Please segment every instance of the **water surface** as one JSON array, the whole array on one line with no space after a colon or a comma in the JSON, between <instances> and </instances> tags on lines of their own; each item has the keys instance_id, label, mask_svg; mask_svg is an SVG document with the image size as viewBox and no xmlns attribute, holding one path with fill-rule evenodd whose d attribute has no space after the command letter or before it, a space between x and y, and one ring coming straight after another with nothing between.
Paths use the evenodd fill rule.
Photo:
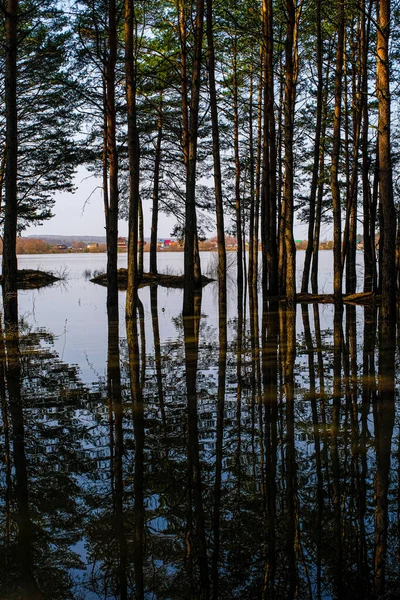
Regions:
<instances>
[{"instance_id":1,"label":"water surface","mask_svg":"<svg viewBox=\"0 0 400 600\"><path fill-rule=\"evenodd\" d=\"M330 305L298 306L296 313L248 294L238 299L232 275L226 310L218 305L218 285L210 284L196 300L196 316L182 319L182 291L160 288L142 288L137 319L126 328L123 311L126 294L119 292L120 317L107 320L106 289L89 282L88 273L105 268L105 255L73 255L20 257L19 268L68 269L67 281L40 290L19 292L19 336L0 330L0 389L2 412L0 484L0 598L94 599L99 598L395 598L399 597L399 476L398 345L394 327L380 328L376 308L346 307L343 312ZM159 254L161 270L180 271L182 255ZM332 281L328 263L322 278ZM214 259L209 255L202 257L212 268Z\"/></svg>"}]
</instances>

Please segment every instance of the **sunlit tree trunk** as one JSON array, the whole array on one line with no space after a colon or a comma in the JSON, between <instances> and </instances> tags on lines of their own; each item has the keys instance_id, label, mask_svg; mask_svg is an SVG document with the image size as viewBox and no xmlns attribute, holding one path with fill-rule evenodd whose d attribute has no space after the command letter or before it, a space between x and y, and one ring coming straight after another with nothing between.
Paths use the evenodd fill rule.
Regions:
<instances>
[{"instance_id":1,"label":"sunlit tree trunk","mask_svg":"<svg viewBox=\"0 0 400 600\"><path fill-rule=\"evenodd\" d=\"M352 104L353 108L352 129L352 167L347 170L348 183L347 184L347 202L345 226L343 240L343 245L342 268L346 267L346 294L356 293L356 251L357 219L358 181L359 155L359 147L362 115L361 110L361 72L362 64L360 56L360 24L358 22L356 40L354 40L354 21L352 24L352 34L350 37L350 42L352 49ZM350 157L350 148L346 145L347 150L346 153ZM356 46L357 45L358 53L356 57Z\"/></svg>"},{"instance_id":2,"label":"sunlit tree trunk","mask_svg":"<svg viewBox=\"0 0 400 600\"><path fill-rule=\"evenodd\" d=\"M263 76L265 55L261 44L259 54L260 59L259 76L257 110L257 146L256 159L255 182L255 199L254 222L253 249L254 262L253 269L253 287L257 287L258 275L258 268L259 262L258 258L259 248L259 234L260 212L261 178L262 160L263 160L262 151L263 119L262 120L263 111Z\"/></svg>"},{"instance_id":3,"label":"sunlit tree trunk","mask_svg":"<svg viewBox=\"0 0 400 600\"><path fill-rule=\"evenodd\" d=\"M110 289L117 290L117 250L118 228L118 200L119 196L118 183L118 160L116 138L116 107L115 98L117 47L117 9L115 0L110 0L108 7L108 37L109 53L105 71L106 87L107 109L107 142L109 171L108 208L108 227L106 232L107 240L107 284ZM115 301L115 294L109 294L107 297L107 303Z\"/></svg>"},{"instance_id":4,"label":"sunlit tree trunk","mask_svg":"<svg viewBox=\"0 0 400 600\"><path fill-rule=\"evenodd\" d=\"M390 17L390 0L378 0L377 7L377 64L376 68L377 76L378 115L379 179L379 197L382 210L382 225L380 250L382 254L382 269L380 286L382 294L382 318L395 320L396 295L395 258L396 230L396 215L394 207L391 152L390 121L390 90L389 57Z\"/></svg>"},{"instance_id":5,"label":"sunlit tree trunk","mask_svg":"<svg viewBox=\"0 0 400 600\"><path fill-rule=\"evenodd\" d=\"M204 0L196 0L196 6L194 43L191 94L187 149L188 150L187 163L186 193L185 208L185 236L184 259L184 313L189 314L193 312L195 287L201 286L199 267L195 273L196 214L196 205L195 201L196 189L197 147L199 119L200 85L204 13Z\"/></svg>"},{"instance_id":6,"label":"sunlit tree trunk","mask_svg":"<svg viewBox=\"0 0 400 600\"><path fill-rule=\"evenodd\" d=\"M285 289L287 300L292 303L295 301L296 287L295 257L296 253L293 232L294 204L294 167L293 152L294 130L294 119L298 63L297 46L298 26L301 10L301 4L297 8L293 0L287 0L286 4L287 22L285 49L286 66L285 73L284 114L285 173L284 178L283 210L284 222L285 266Z\"/></svg>"},{"instance_id":7,"label":"sunlit tree trunk","mask_svg":"<svg viewBox=\"0 0 400 600\"><path fill-rule=\"evenodd\" d=\"M321 0L317 0L316 5L316 17L317 37L316 48L317 88L316 122L315 127L313 165L310 193L309 223L308 228L308 239L307 248L305 254L304 266L301 289L302 293L307 293L310 274L313 246L316 207L316 203L321 146L322 116L323 112L323 57L322 34L321 11Z\"/></svg>"},{"instance_id":8,"label":"sunlit tree trunk","mask_svg":"<svg viewBox=\"0 0 400 600\"><path fill-rule=\"evenodd\" d=\"M370 17L374 0L370 0L368 10L368 21L365 14L366 8L366 4L365 0L361 0L360 6L361 34L360 44L362 81L361 104L362 121L361 136L362 166L362 186L363 208L364 270L364 292L376 290L376 268L375 245L375 234L374 230L375 218L372 214L372 200L371 187L369 179L370 163L368 144L369 117L368 110L368 51L370 36Z\"/></svg>"},{"instance_id":9,"label":"sunlit tree trunk","mask_svg":"<svg viewBox=\"0 0 400 600\"><path fill-rule=\"evenodd\" d=\"M125 58L126 90L128 121L128 150L129 172L129 211L128 264L128 281L126 301L127 316L131 319L135 314L135 300L139 279L137 255L138 247L138 224L140 199L139 194L139 140L137 128L136 107L136 73L134 47L134 0L125 0L125 23L124 27L125 37Z\"/></svg>"},{"instance_id":10,"label":"sunlit tree trunk","mask_svg":"<svg viewBox=\"0 0 400 600\"><path fill-rule=\"evenodd\" d=\"M160 177L161 155L161 149L163 128L162 113L162 98L158 109L157 132L157 138L155 150L153 184L152 209L151 239L150 244L150 266L149 271L153 274L157 274L157 242L158 222L159 200L159 185Z\"/></svg>"},{"instance_id":11,"label":"sunlit tree trunk","mask_svg":"<svg viewBox=\"0 0 400 600\"><path fill-rule=\"evenodd\" d=\"M139 282L143 278L144 264L144 224L143 207L141 198L139 196L138 226L138 234L139 232L138 239L138 276Z\"/></svg>"},{"instance_id":12,"label":"sunlit tree trunk","mask_svg":"<svg viewBox=\"0 0 400 600\"><path fill-rule=\"evenodd\" d=\"M5 176L5 197L6 201L5 210L3 240L3 275L4 279L3 288L4 314L6 322L16 324L18 319L17 296L17 262L16 247L17 225L17 159L18 153L17 124L17 24L19 4L17 0L7 0L5 14L5 106L6 128L6 153Z\"/></svg>"},{"instance_id":13,"label":"sunlit tree trunk","mask_svg":"<svg viewBox=\"0 0 400 600\"><path fill-rule=\"evenodd\" d=\"M312 294L318 294L318 275L320 238L322 219L322 207L325 184L325 144L327 124L328 114L328 92L329 88L328 83L330 71L330 62L328 58L328 64L326 70L325 85L323 97L323 109L322 124L321 139L319 159L319 176L317 190L317 196L315 214L315 226L312 253L311 284ZM328 57L330 53L328 49Z\"/></svg>"},{"instance_id":14,"label":"sunlit tree trunk","mask_svg":"<svg viewBox=\"0 0 400 600\"><path fill-rule=\"evenodd\" d=\"M336 302L341 301L342 293L342 270L341 259L342 255L341 216L341 209L339 179L339 160L341 140L341 124L342 102L343 74L344 48L345 0L338 0L337 6L338 10L337 43L335 76L334 107L334 118L332 148L331 183L331 188L333 208L334 274L334 293Z\"/></svg>"},{"instance_id":15,"label":"sunlit tree trunk","mask_svg":"<svg viewBox=\"0 0 400 600\"><path fill-rule=\"evenodd\" d=\"M208 65L209 86L212 133L212 146L214 169L214 188L216 208L217 243L218 253L218 278L220 289L220 302L226 303L226 257L223 202L221 167L219 126L218 117L217 94L215 76L215 56L213 26L213 0L207 0L207 13L206 17L207 31Z\"/></svg>"},{"instance_id":16,"label":"sunlit tree trunk","mask_svg":"<svg viewBox=\"0 0 400 600\"><path fill-rule=\"evenodd\" d=\"M237 57L237 35L235 31L233 46L233 95L234 143L235 178L235 208L236 228L237 250L237 272L238 294L241 295L243 288L243 248L242 225L242 213L240 189L240 181L241 173L239 149L239 122L238 99Z\"/></svg>"},{"instance_id":17,"label":"sunlit tree trunk","mask_svg":"<svg viewBox=\"0 0 400 600\"><path fill-rule=\"evenodd\" d=\"M255 249L254 241L255 207L255 176L254 169L255 165L254 156L253 121L254 70L253 58L252 59L250 69L249 105L249 175L250 197L249 231L249 255L248 280L249 288L253 285L254 277Z\"/></svg>"},{"instance_id":18,"label":"sunlit tree trunk","mask_svg":"<svg viewBox=\"0 0 400 600\"><path fill-rule=\"evenodd\" d=\"M277 234L276 227L277 212L276 199L276 154L274 100L273 44L273 7L272 0L263 0L262 5L263 29L263 36L265 47L264 76L264 111L262 177L261 192L261 234L263 253L263 288L275 295L278 291Z\"/></svg>"}]
</instances>

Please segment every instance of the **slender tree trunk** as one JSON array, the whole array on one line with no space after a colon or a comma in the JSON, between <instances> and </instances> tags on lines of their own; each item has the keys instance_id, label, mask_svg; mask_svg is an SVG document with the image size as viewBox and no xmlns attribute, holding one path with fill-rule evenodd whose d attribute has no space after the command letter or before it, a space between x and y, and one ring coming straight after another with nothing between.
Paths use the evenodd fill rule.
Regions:
<instances>
[{"instance_id":1,"label":"slender tree trunk","mask_svg":"<svg viewBox=\"0 0 400 600\"><path fill-rule=\"evenodd\" d=\"M138 275L139 281L143 278L144 264L144 221L142 200L139 195L138 227L139 232L138 241Z\"/></svg>"},{"instance_id":2,"label":"slender tree trunk","mask_svg":"<svg viewBox=\"0 0 400 600\"><path fill-rule=\"evenodd\" d=\"M382 315L383 319L394 321L396 305L395 249L396 235L396 215L394 207L391 154L390 119L390 86L389 63L390 11L390 0L378 0L377 7L378 11L377 20L377 86L378 108L379 186L379 196L382 209L383 228L381 234L383 241L381 246L382 260L381 288L382 292Z\"/></svg>"},{"instance_id":3,"label":"slender tree trunk","mask_svg":"<svg viewBox=\"0 0 400 600\"><path fill-rule=\"evenodd\" d=\"M129 219L128 224L129 228L128 247L128 283L126 301L126 312L128 318L132 318L136 315L135 301L139 279L137 256L138 246L138 224L140 199L139 194L139 140L137 127L136 104L136 72L134 50L134 0L125 0L125 22L124 26L125 42L125 56L126 90L128 121L128 150L129 172Z\"/></svg>"},{"instance_id":4,"label":"slender tree trunk","mask_svg":"<svg viewBox=\"0 0 400 600\"><path fill-rule=\"evenodd\" d=\"M374 232L371 232L371 223L373 218L371 213L372 209L371 188L369 180L370 160L368 148L368 134L369 126L368 103L368 51L370 36L370 18L366 21L366 4L365 0L361 0L360 7L361 31L360 49L362 66L361 99L362 126L361 133L362 167L362 186L363 208L364 269L364 292L375 290L376 276L375 245L375 237ZM374 0L369 1L368 17L370 17Z\"/></svg>"},{"instance_id":5,"label":"slender tree trunk","mask_svg":"<svg viewBox=\"0 0 400 600\"><path fill-rule=\"evenodd\" d=\"M362 115L361 110L361 70L362 64L360 58L360 52L356 62L355 49L354 50L355 42L352 34L351 38L353 47L352 58L353 65L352 76L352 95L353 115L352 134L353 144L352 155L353 159L350 180L348 186L348 197L346 217L346 223L343 244L342 268L346 263L346 294L356 293L356 256L357 214L358 180L359 154L359 147ZM360 27L358 27L357 37L358 47L360 47ZM357 66L357 82L356 79L356 64Z\"/></svg>"},{"instance_id":6,"label":"slender tree trunk","mask_svg":"<svg viewBox=\"0 0 400 600\"><path fill-rule=\"evenodd\" d=\"M310 204L309 215L308 238L307 248L305 254L304 268L303 272L301 289L302 293L307 293L310 274L313 246L315 221L316 203L321 146L322 115L323 113L323 56L322 33L321 10L321 0L317 0L316 5L316 16L317 38L316 53L318 86L317 87L317 95L316 118L312 178L310 192Z\"/></svg>"},{"instance_id":7,"label":"slender tree trunk","mask_svg":"<svg viewBox=\"0 0 400 600\"><path fill-rule=\"evenodd\" d=\"M318 271L319 255L320 235L322 219L322 205L324 192L325 176L325 142L327 123L328 99L328 92L329 88L328 83L330 71L330 63L328 62L326 71L324 97L323 98L323 113L319 161L319 176L317 194L315 221L315 228L313 244L313 249L311 275L311 287L313 295L318 293Z\"/></svg>"},{"instance_id":8,"label":"slender tree trunk","mask_svg":"<svg viewBox=\"0 0 400 600\"><path fill-rule=\"evenodd\" d=\"M158 109L157 134L157 138L155 150L153 186L152 209L151 239L150 244L150 273L155 274L157 273L157 244L158 222L159 200L159 185L160 177L161 155L162 135L163 131L162 112L162 97Z\"/></svg>"},{"instance_id":9,"label":"slender tree trunk","mask_svg":"<svg viewBox=\"0 0 400 600\"><path fill-rule=\"evenodd\" d=\"M210 101L212 132L212 145L214 168L214 187L216 210L217 243L218 253L218 278L220 289L220 302L226 303L226 257L223 202L220 149L218 113L215 74L215 57L213 27L213 0L207 0L207 14L206 18L207 32L208 60L208 67L210 95Z\"/></svg>"},{"instance_id":10,"label":"slender tree trunk","mask_svg":"<svg viewBox=\"0 0 400 600\"><path fill-rule=\"evenodd\" d=\"M273 294L278 293L278 262L277 258L276 205L276 154L274 100L273 45L273 7L272 0L263 0L262 6L263 24L263 34L265 46L264 79L264 117L263 140L263 161L261 195L261 220L263 248L263 288Z\"/></svg>"},{"instance_id":11,"label":"slender tree trunk","mask_svg":"<svg viewBox=\"0 0 400 600\"><path fill-rule=\"evenodd\" d=\"M242 221L242 213L240 191L240 180L241 174L239 148L239 122L238 99L237 61L237 34L235 33L233 48L233 108L234 130L234 150L235 172L235 206L236 228L237 250L237 273L238 293L241 294L243 289L243 254Z\"/></svg>"},{"instance_id":12,"label":"slender tree trunk","mask_svg":"<svg viewBox=\"0 0 400 600\"><path fill-rule=\"evenodd\" d=\"M295 302L296 284L295 256L296 252L293 233L294 197L293 198L294 178L293 144L294 128L294 115L297 75L297 40L298 22L301 10L301 5L297 10L293 0L287 0L286 4L287 20L287 25L285 49L286 64L285 85L284 118L285 166L284 199L285 212L284 227L285 259L286 266L285 281L286 296L289 303Z\"/></svg>"},{"instance_id":13,"label":"slender tree trunk","mask_svg":"<svg viewBox=\"0 0 400 600\"><path fill-rule=\"evenodd\" d=\"M7 0L5 15L5 52L5 101L6 123L6 148L5 181L5 197L6 201L4 222L3 245L3 275L4 279L3 290L4 314L6 323L17 324L18 317L17 296L17 262L16 247L17 225L17 162L18 152L17 123L17 22L19 5L17 0Z\"/></svg>"},{"instance_id":14,"label":"slender tree trunk","mask_svg":"<svg viewBox=\"0 0 400 600\"><path fill-rule=\"evenodd\" d=\"M117 55L117 17L116 0L110 0L108 10L108 32L109 54L106 66L106 71L105 75L106 81L107 113L107 140L109 171L109 194L108 217L108 228L106 232L107 240L107 284L110 289L116 290L118 286L117 281L117 250L118 228L118 199L119 195L118 186L118 160L116 140L116 115L115 92L115 75ZM115 294L108 294L107 299L107 304L114 301L116 297Z\"/></svg>"},{"instance_id":15,"label":"slender tree trunk","mask_svg":"<svg viewBox=\"0 0 400 600\"><path fill-rule=\"evenodd\" d=\"M343 77L344 43L345 0L338 0L338 31L336 59L335 80L334 122L333 129L332 154L331 179L331 188L333 207L333 215L334 259L334 293L336 302L341 302L342 296L342 271L341 258L342 254L341 245L341 210L339 180L338 180L341 134L341 116Z\"/></svg>"},{"instance_id":16,"label":"slender tree trunk","mask_svg":"<svg viewBox=\"0 0 400 600\"><path fill-rule=\"evenodd\" d=\"M258 275L258 266L259 262L258 258L259 250L259 232L260 210L261 175L262 161L262 145L263 123L262 119L263 99L263 64L265 59L265 55L261 44L259 53L260 59L259 81L258 90L257 115L257 147L256 162L255 185L255 211L253 251L254 258L253 275L253 287L257 287Z\"/></svg>"},{"instance_id":17,"label":"slender tree trunk","mask_svg":"<svg viewBox=\"0 0 400 600\"><path fill-rule=\"evenodd\" d=\"M249 175L250 197L249 231L249 255L248 278L248 282L249 288L253 285L254 277L255 249L254 240L255 205L255 180L254 167L255 163L254 158L253 123L253 100L254 76L253 57L252 59L250 69L249 109Z\"/></svg>"},{"instance_id":18,"label":"slender tree trunk","mask_svg":"<svg viewBox=\"0 0 400 600\"><path fill-rule=\"evenodd\" d=\"M192 78L192 84L190 108L190 122L188 136L188 147L185 216L184 275L185 280L184 293L184 314L192 313L194 305L194 289L202 283L198 280L199 272L196 279L194 266L195 254L196 222L196 207L195 200L197 153L198 127L199 121L200 82L204 14L204 0L196 0L194 51Z\"/></svg>"}]
</instances>

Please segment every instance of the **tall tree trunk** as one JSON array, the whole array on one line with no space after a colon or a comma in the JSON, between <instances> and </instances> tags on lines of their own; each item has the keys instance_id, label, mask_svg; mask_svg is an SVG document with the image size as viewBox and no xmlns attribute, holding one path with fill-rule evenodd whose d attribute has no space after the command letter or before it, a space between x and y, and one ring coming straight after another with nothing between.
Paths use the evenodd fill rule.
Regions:
<instances>
[{"instance_id":1,"label":"tall tree trunk","mask_svg":"<svg viewBox=\"0 0 400 600\"><path fill-rule=\"evenodd\" d=\"M338 0L338 29L335 76L335 88L333 137L332 146L331 188L333 207L333 225L334 229L333 233L334 243L334 293L336 302L341 302L342 294L342 271L341 258L342 254L341 245L341 211L340 192L338 176L341 135L341 115L343 76L344 44L345 0Z\"/></svg>"},{"instance_id":2,"label":"tall tree trunk","mask_svg":"<svg viewBox=\"0 0 400 600\"><path fill-rule=\"evenodd\" d=\"M352 74L352 97L353 113L352 134L353 144L352 155L353 159L350 179L348 185L348 197L345 229L343 241L343 247L342 268L346 263L346 294L356 293L356 251L357 219L358 178L359 156L359 147L362 115L361 110L361 72L362 64L359 52L356 60L354 33L351 37L352 51L352 61L353 65ZM357 34L357 45L360 50L361 33L359 23ZM350 155L349 149L346 154ZM353 24L351 29L355 30Z\"/></svg>"},{"instance_id":3,"label":"tall tree trunk","mask_svg":"<svg viewBox=\"0 0 400 600\"><path fill-rule=\"evenodd\" d=\"M310 274L313 246L317 192L318 186L318 180L321 146L322 115L323 111L323 55L322 32L321 9L321 0L317 0L316 5L316 16L317 38L316 53L318 86L317 87L317 95L316 118L312 178L310 192L310 198L309 219L307 248L305 254L304 268L303 272L301 289L302 293L307 293Z\"/></svg>"},{"instance_id":4,"label":"tall tree trunk","mask_svg":"<svg viewBox=\"0 0 400 600\"><path fill-rule=\"evenodd\" d=\"M163 128L162 113L162 97L161 97L158 109L157 134L157 138L155 150L154 166L153 185L152 208L151 240L150 243L150 273L155 274L157 273L157 242L158 222L159 200L159 185L160 177L161 155L161 149Z\"/></svg>"},{"instance_id":5,"label":"tall tree trunk","mask_svg":"<svg viewBox=\"0 0 400 600\"><path fill-rule=\"evenodd\" d=\"M139 278L137 258L138 240L138 220L140 199L139 194L139 140L137 127L136 94L136 72L134 50L134 0L125 0L125 22L124 26L125 42L125 57L126 91L128 122L128 150L129 172L129 219L128 224L129 228L128 247L128 281L126 301L127 317L132 318L136 315L135 302Z\"/></svg>"},{"instance_id":6,"label":"tall tree trunk","mask_svg":"<svg viewBox=\"0 0 400 600\"><path fill-rule=\"evenodd\" d=\"M374 0L370 0L368 11L368 22L365 15L366 8L366 4L365 0L361 0L360 7L361 31L361 38L360 43L362 80L361 85L361 105L362 121L361 138L362 160L362 186L363 208L364 273L364 292L375 290L376 284L375 236L374 231L371 231L371 223L375 220L372 215L372 209L371 188L369 180L370 160L368 149L368 134L369 126L368 103L368 51L370 36L370 18Z\"/></svg>"},{"instance_id":7,"label":"tall tree trunk","mask_svg":"<svg viewBox=\"0 0 400 600\"><path fill-rule=\"evenodd\" d=\"M117 250L118 228L118 199L119 195L118 186L118 161L116 139L116 115L115 92L115 75L117 55L117 17L116 0L110 0L108 11L108 34L109 54L106 66L106 71L105 75L106 81L107 113L107 138L109 173L109 194L108 217L108 227L106 231L107 241L107 284L110 289L116 290L118 286L117 281ZM107 306L111 302L115 302L116 294L107 294Z\"/></svg>"},{"instance_id":8,"label":"tall tree trunk","mask_svg":"<svg viewBox=\"0 0 400 600\"><path fill-rule=\"evenodd\" d=\"M254 168L254 153L253 130L253 97L254 79L253 56L252 58L250 68L249 108L249 175L250 197L249 231L249 254L248 277L248 282L249 288L253 285L254 277L254 263L255 259L254 232L255 210Z\"/></svg>"},{"instance_id":9,"label":"tall tree trunk","mask_svg":"<svg viewBox=\"0 0 400 600\"><path fill-rule=\"evenodd\" d=\"M138 223L138 234L139 232L138 241L138 275L139 281L143 278L144 264L144 221L142 200L139 195L139 200Z\"/></svg>"},{"instance_id":10,"label":"tall tree trunk","mask_svg":"<svg viewBox=\"0 0 400 600\"><path fill-rule=\"evenodd\" d=\"M381 232L382 271L380 284L382 292L382 319L395 320L396 301L395 254L396 230L396 217L393 198L393 189L390 139L390 90L389 57L390 17L390 0L378 0L377 7L377 87L378 109L379 185L379 195L382 211L383 228Z\"/></svg>"},{"instance_id":11,"label":"tall tree trunk","mask_svg":"<svg viewBox=\"0 0 400 600\"><path fill-rule=\"evenodd\" d=\"M17 126L17 36L18 0L7 0L5 15L5 32L6 36L5 45L5 101L6 123L6 154L5 177L5 197L6 201L5 210L3 242L3 275L4 279L3 294L5 321L8 323L17 324L18 317L17 298L17 262L16 247L17 225L17 165L18 149Z\"/></svg>"},{"instance_id":12,"label":"tall tree trunk","mask_svg":"<svg viewBox=\"0 0 400 600\"><path fill-rule=\"evenodd\" d=\"M202 50L204 12L204 0L196 0L194 51L192 74L192 84L190 108L190 119L188 135L188 146L185 215L184 274L185 281L184 290L184 314L191 314L194 309L194 288L202 283L198 280L199 272L195 278L195 264L196 212L195 196L196 178L199 104L200 98L200 81Z\"/></svg>"},{"instance_id":13,"label":"tall tree trunk","mask_svg":"<svg viewBox=\"0 0 400 600\"><path fill-rule=\"evenodd\" d=\"M262 146L263 124L262 116L263 108L263 75L265 55L261 44L259 54L260 58L259 81L258 90L257 113L257 145L256 162L255 185L254 237L253 244L253 254L254 258L253 275L253 287L257 287L258 275L258 266L259 262L258 258L259 250L259 233L260 211L261 176L262 160Z\"/></svg>"},{"instance_id":14,"label":"tall tree trunk","mask_svg":"<svg viewBox=\"0 0 400 600\"><path fill-rule=\"evenodd\" d=\"M219 130L217 98L215 75L215 56L213 26L213 0L207 0L207 13L206 17L207 33L208 59L208 65L209 85L212 132L212 146L214 169L214 187L216 210L217 243L218 253L218 277L220 292L219 297L222 304L226 303L226 257L223 204L222 185Z\"/></svg>"},{"instance_id":15,"label":"tall tree trunk","mask_svg":"<svg viewBox=\"0 0 400 600\"><path fill-rule=\"evenodd\" d=\"M323 112L321 138L319 161L319 176L317 193L317 197L315 217L315 227L312 252L311 284L312 294L318 294L318 271L319 255L320 235L322 219L322 205L324 192L325 176L325 142L327 123L328 101L328 94L329 88L328 83L330 72L330 63L329 60L326 70L325 85L323 97ZM328 50L328 57L330 53Z\"/></svg>"},{"instance_id":16,"label":"tall tree trunk","mask_svg":"<svg viewBox=\"0 0 400 600\"><path fill-rule=\"evenodd\" d=\"M294 171L293 148L294 126L294 115L297 75L297 43L298 23L301 11L301 4L297 9L293 0L286 0L287 24L285 48L286 68L285 78L284 119L285 170L284 189L284 207L285 211L284 228L285 258L285 287L287 300L291 303L295 302L296 284L295 256L296 252L293 234L294 202Z\"/></svg>"},{"instance_id":17,"label":"tall tree trunk","mask_svg":"<svg viewBox=\"0 0 400 600\"><path fill-rule=\"evenodd\" d=\"M264 79L264 117L263 140L263 161L261 195L261 217L263 256L263 288L273 294L278 293L278 272L277 249L276 217L277 213L276 206L276 153L274 99L273 46L273 7L272 0L263 0L262 6L263 26L263 35L265 46Z\"/></svg>"},{"instance_id":18,"label":"tall tree trunk","mask_svg":"<svg viewBox=\"0 0 400 600\"><path fill-rule=\"evenodd\" d=\"M234 132L234 150L235 172L235 208L236 228L237 250L237 275L238 291L239 297L242 293L243 287L243 254L242 221L242 213L240 191L240 180L241 174L239 148L239 122L238 99L237 61L237 35L235 31L235 36L233 46L233 106Z\"/></svg>"}]
</instances>

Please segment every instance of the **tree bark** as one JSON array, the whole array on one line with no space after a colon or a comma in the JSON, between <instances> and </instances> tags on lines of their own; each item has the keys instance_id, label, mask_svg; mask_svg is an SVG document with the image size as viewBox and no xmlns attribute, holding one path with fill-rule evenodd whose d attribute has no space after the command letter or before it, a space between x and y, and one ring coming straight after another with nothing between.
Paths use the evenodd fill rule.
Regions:
<instances>
[{"instance_id":1,"label":"tree bark","mask_svg":"<svg viewBox=\"0 0 400 600\"><path fill-rule=\"evenodd\" d=\"M242 221L242 212L240 192L240 181L241 173L239 149L239 122L238 99L237 59L237 35L235 31L233 46L233 108L234 130L234 151L235 173L235 208L236 228L237 250L237 273L238 295L241 295L243 288L243 254Z\"/></svg>"},{"instance_id":2,"label":"tree bark","mask_svg":"<svg viewBox=\"0 0 400 600\"><path fill-rule=\"evenodd\" d=\"M194 50L192 73L192 84L190 108L190 118L188 134L188 146L185 212L185 236L184 259L184 314L193 314L194 306L194 288L201 285L198 272L195 278L195 264L196 212L195 196L197 157L198 124L199 118L200 86L204 11L204 0L197 0L196 4Z\"/></svg>"},{"instance_id":3,"label":"tree bark","mask_svg":"<svg viewBox=\"0 0 400 600\"><path fill-rule=\"evenodd\" d=\"M286 66L284 102L284 129L285 163L284 194L283 202L284 206L284 233L285 255L285 289L287 301L294 304L296 291L295 268L295 256L296 252L293 233L294 197L293 191L294 183L293 140L294 132L294 115L297 75L297 39L298 21L301 11L301 5L297 9L293 0L287 0L286 4L287 22L285 49Z\"/></svg>"},{"instance_id":4,"label":"tree bark","mask_svg":"<svg viewBox=\"0 0 400 600\"><path fill-rule=\"evenodd\" d=\"M278 262L277 258L276 203L276 155L274 99L273 54L273 7L272 0L263 0L262 6L263 24L263 35L265 47L264 78L264 117L263 140L263 161L261 195L261 217L263 256L263 288L272 294L276 294L278 290Z\"/></svg>"},{"instance_id":5,"label":"tree bark","mask_svg":"<svg viewBox=\"0 0 400 600\"><path fill-rule=\"evenodd\" d=\"M135 303L139 277L137 257L138 241L138 220L140 199L139 194L139 165L140 151L137 126L136 103L136 72L134 50L134 0L125 0L125 21L124 25L125 49L126 92L128 121L128 150L129 172L129 208L128 225L129 229L128 244L128 281L126 301L126 313L128 318L134 318L136 312Z\"/></svg>"},{"instance_id":6,"label":"tree bark","mask_svg":"<svg viewBox=\"0 0 400 600\"><path fill-rule=\"evenodd\" d=\"M342 254L341 245L341 211L340 192L338 176L341 135L341 109L343 80L344 38L345 4L345 0L338 0L338 25L337 50L336 54L334 116L332 151L331 180L331 188L333 208L334 268L334 294L337 302L341 302L342 290L342 271L341 258Z\"/></svg>"},{"instance_id":7,"label":"tree bark","mask_svg":"<svg viewBox=\"0 0 400 600\"><path fill-rule=\"evenodd\" d=\"M226 257L223 202L220 149L218 113L215 74L215 56L213 26L213 0L207 0L207 13L206 17L207 33L208 59L208 66L210 102L212 133L212 146L214 170L214 187L216 210L217 243L218 253L218 278L220 289L219 299L222 304L226 303Z\"/></svg>"},{"instance_id":8,"label":"tree bark","mask_svg":"<svg viewBox=\"0 0 400 600\"><path fill-rule=\"evenodd\" d=\"M368 102L368 51L370 36L370 18L374 0L370 0L368 11L368 20L366 24L365 4L365 0L361 0L360 8L361 30L360 48L362 65L361 102L362 123L361 134L362 170L363 223L364 253L364 292L376 290L375 232L371 229L373 223L375 223L375 218L372 214L372 207L371 188L369 180L370 160L368 148L368 135L369 125Z\"/></svg>"},{"instance_id":9,"label":"tree bark","mask_svg":"<svg viewBox=\"0 0 400 600\"><path fill-rule=\"evenodd\" d=\"M394 321L396 316L396 279L394 275L396 271L395 258L396 230L396 215L394 206L393 195L390 125L390 86L389 63L390 12L390 0L378 0L377 31L377 64L376 68L377 76L378 115L379 181L379 196L382 209L382 226L381 235L383 242L381 246L382 258L381 288L382 294L382 315L383 319Z\"/></svg>"},{"instance_id":10,"label":"tree bark","mask_svg":"<svg viewBox=\"0 0 400 600\"><path fill-rule=\"evenodd\" d=\"M6 50L5 59L5 101L6 123L6 149L5 182L5 212L3 242L3 274L4 278L3 291L4 310L6 323L17 325L18 318L17 297L17 262L16 247L17 225L17 168L18 150L17 101L17 36L18 0L7 0L5 16L5 32L6 36L5 45Z\"/></svg>"},{"instance_id":11,"label":"tree bark","mask_svg":"<svg viewBox=\"0 0 400 600\"><path fill-rule=\"evenodd\" d=\"M110 0L108 11L108 32L109 54L107 62L105 75L106 81L107 113L107 139L109 174L109 194L108 217L108 227L106 231L107 241L107 285L111 290L116 290L118 286L117 279L117 250L118 228L118 201L119 197L118 184L118 160L116 140L116 116L115 93L115 75L117 55L117 12L115 0ZM107 297L107 306L111 302L115 302L116 294L109 294Z\"/></svg>"},{"instance_id":12,"label":"tree bark","mask_svg":"<svg viewBox=\"0 0 400 600\"><path fill-rule=\"evenodd\" d=\"M163 128L162 115L162 98L158 110L157 133L157 138L155 151L153 185L152 208L151 241L150 242L150 273L157 274L157 242L158 222L159 200L159 187L161 158L161 149Z\"/></svg>"},{"instance_id":13,"label":"tree bark","mask_svg":"<svg viewBox=\"0 0 400 600\"><path fill-rule=\"evenodd\" d=\"M318 185L318 178L319 170L322 123L323 103L323 57L322 34L321 9L321 0L317 0L316 13L317 41L316 49L317 75L318 80L317 89L316 123L315 127L314 148L312 178L310 192L309 223L308 230L308 241L305 256L304 266L301 289L302 293L307 293L310 274L313 246L316 206L316 201Z\"/></svg>"}]
</instances>

